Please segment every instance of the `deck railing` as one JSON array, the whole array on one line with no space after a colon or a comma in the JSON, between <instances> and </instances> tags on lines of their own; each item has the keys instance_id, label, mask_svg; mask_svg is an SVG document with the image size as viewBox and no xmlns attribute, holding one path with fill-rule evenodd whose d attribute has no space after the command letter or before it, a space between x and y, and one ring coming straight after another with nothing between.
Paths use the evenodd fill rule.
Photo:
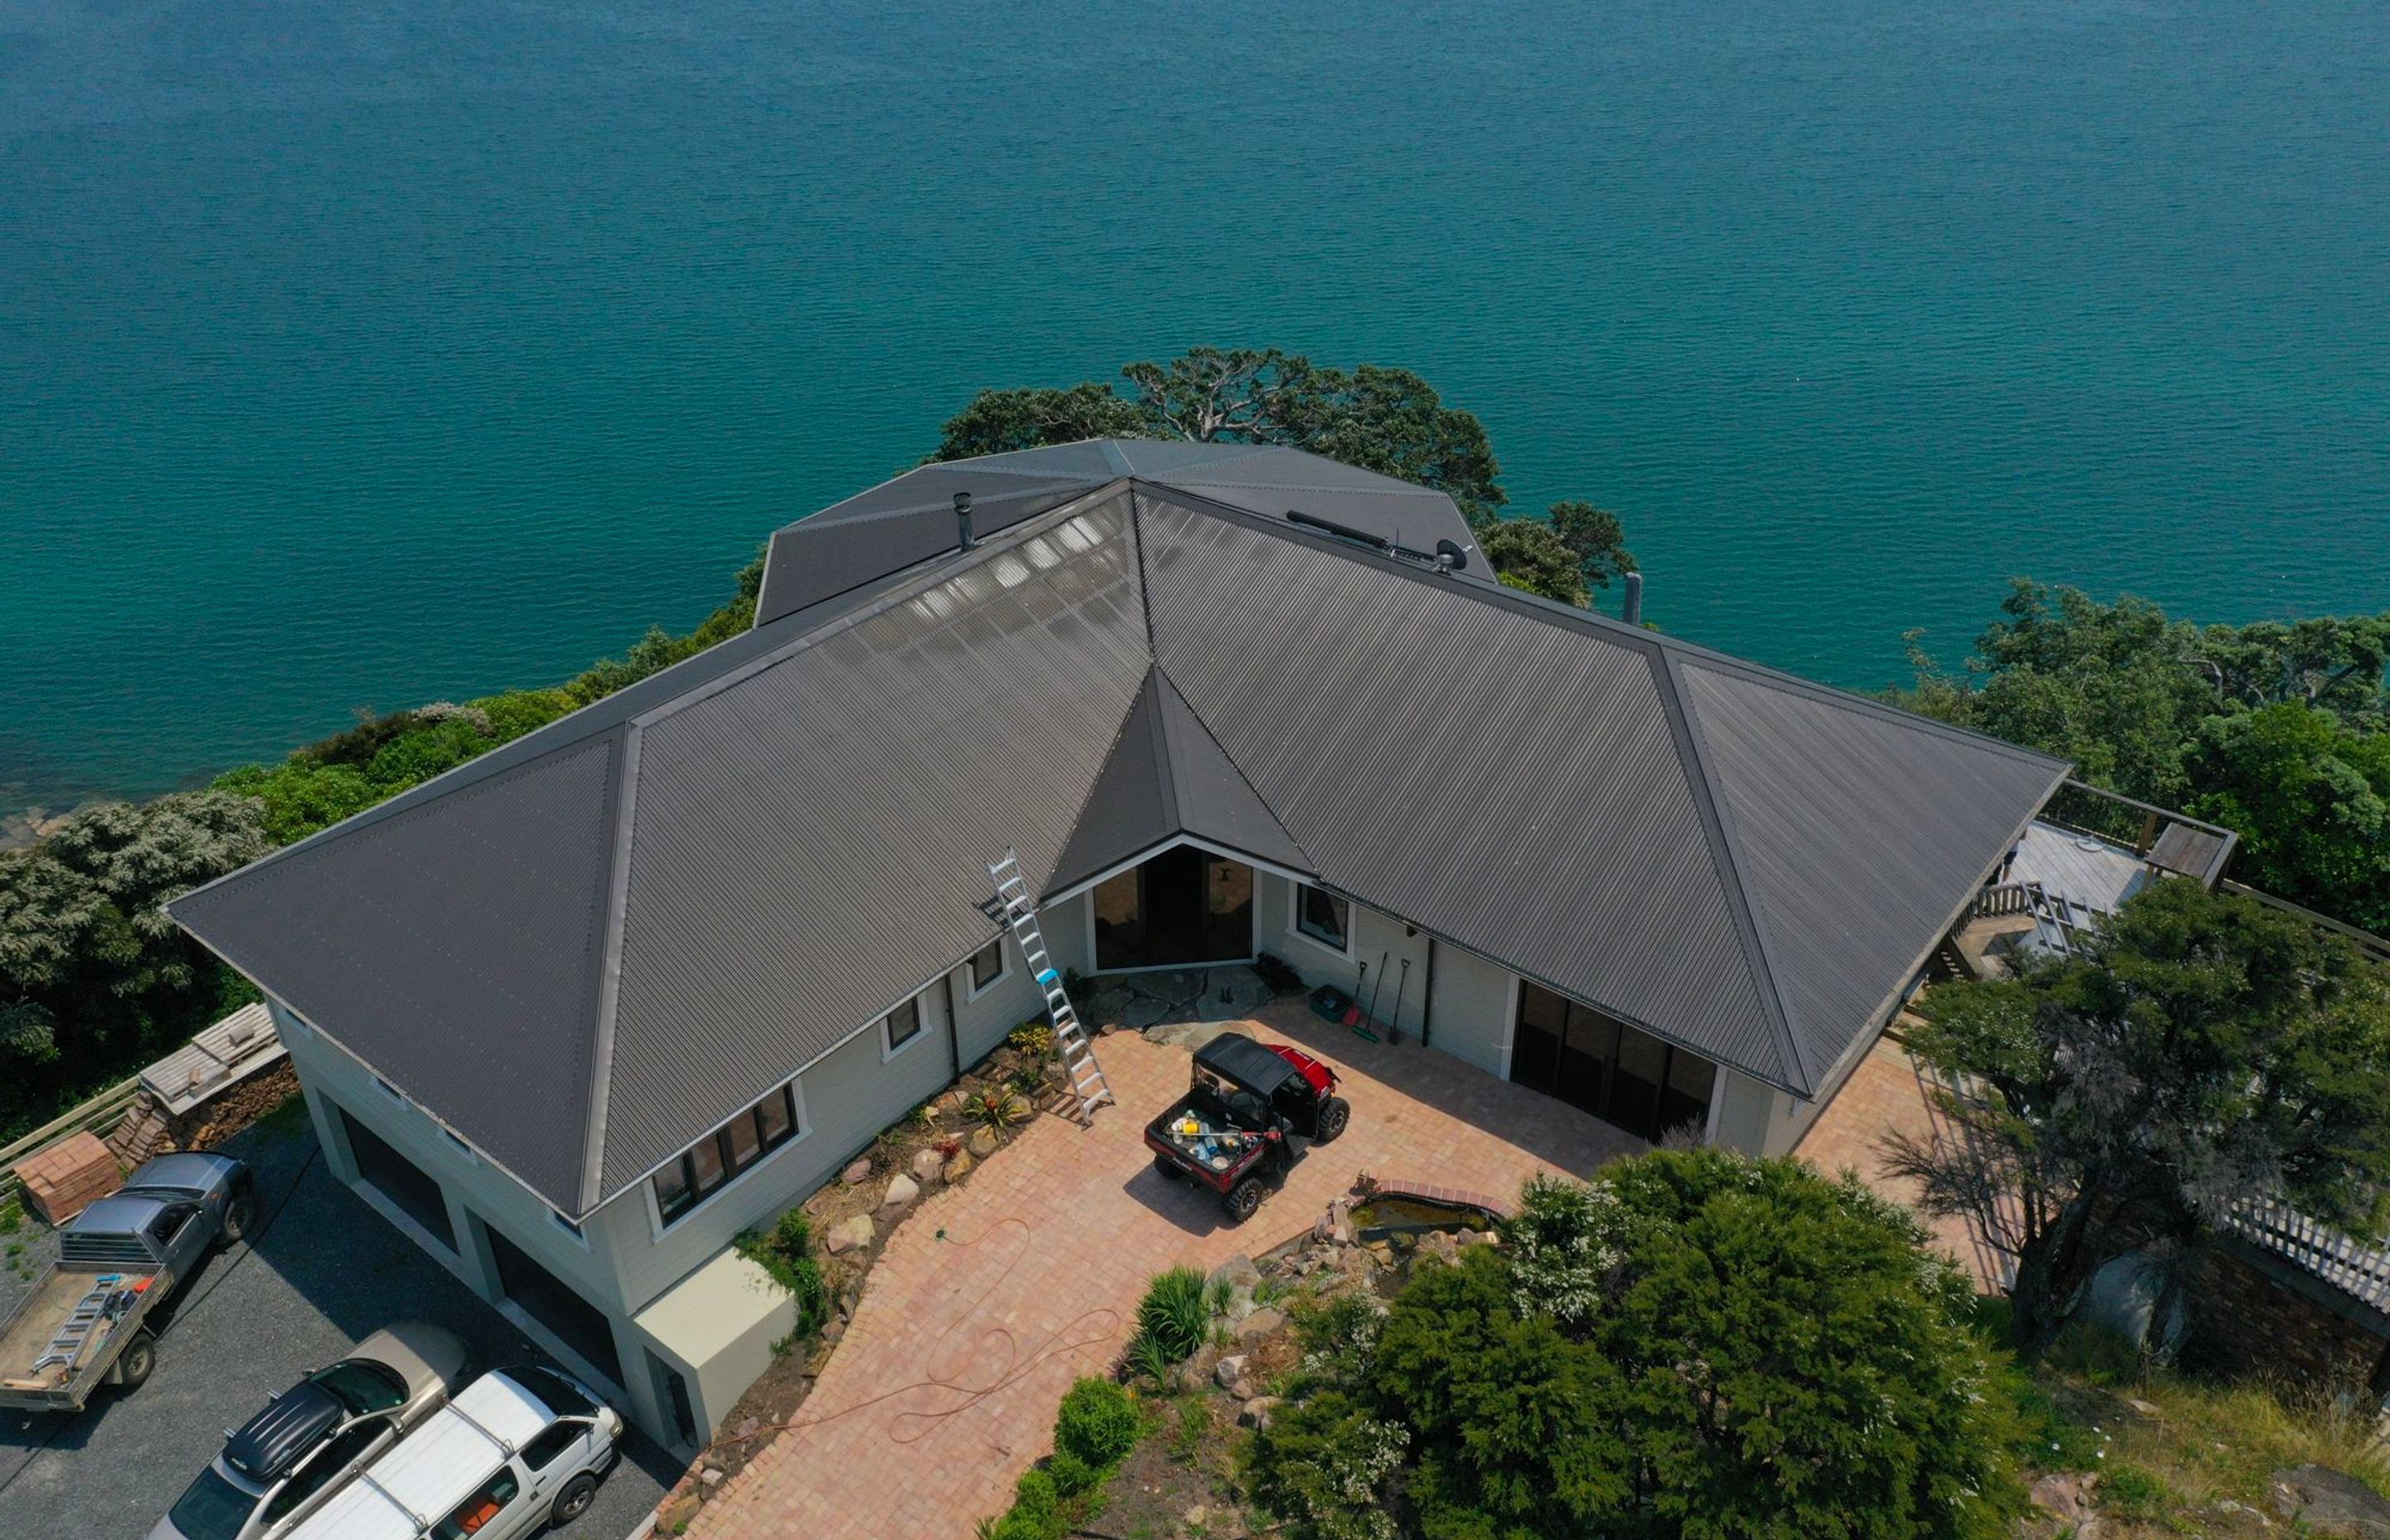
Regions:
<instances>
[{"instance_id":1,"label":"deck railing","mask_svg":"<svg viewBox=\"0 0 2390 1540\"><path fill-rule=\"evenodd\" d=\"M2390 962L2390 939L2354 927L2245 884L2228 879L2217 884L2221 891L2249 898L2282 912L2294 916L2348 942L2361 952L2378 961Z\"/></svg>"},{"instance_id":2,"label":"deck railing","mask_svg":"<svg viewBox=\"0 0 2390 1540\"><path fill-rule=\"evenodd\" d=\"M2201 870L2183 873L2214 889L2228 868L2239 839L2235 831L2173 811L2071 779L2062 783L2038 815L2039 821L2105 841L2147 857L2170 824L2212 837L2216 848Z\"/></svg>"},{"instance_id":3,"label":"deck railing","mask_svg":"<svg viewBox=\"0 0 2390 1540\"><path fill-rule=\"evenodd\" d=\"M2244 1200L2237 1204L2223 1227L2255 1245L2281 1256L2363 1303L2390 1313L2390 1248L2361 1243L2341 1231L2315 1220L2273 1198Z\"/></svg>"}]
</instances>

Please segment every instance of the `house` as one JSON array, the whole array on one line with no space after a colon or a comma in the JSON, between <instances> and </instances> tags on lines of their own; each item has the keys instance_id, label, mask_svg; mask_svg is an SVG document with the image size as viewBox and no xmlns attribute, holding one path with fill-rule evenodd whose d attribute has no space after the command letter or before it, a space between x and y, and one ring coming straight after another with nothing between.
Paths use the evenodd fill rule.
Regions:
<instances>
[{"instance_id":1,"label":"house","mask_svg":"<svg viewBox=\"0 0 2390 1540\"><path fill-rule=\"evenodd\" d=\"M988 910L987 863L1017 848L1057 960L1087 974L1279 956L1315 982L1402 971L1398 1029L1433 1052L1540 1089L1649 1138L1674 1128L1753 1152L1787 1150L1870 1046L2067 776L2065 764L1499 585L1444 495L1282 448L1100 441L922 468L777 533L752 631L173 903L173 916L266 992L335 1173L565 1361L619 1390L637 1421L669 1444L697 1444L763 1367L790 1314L729 1243L816 1189L874 1136L1039 1009L1040 995Z\"/></svg>"}]
</instances>

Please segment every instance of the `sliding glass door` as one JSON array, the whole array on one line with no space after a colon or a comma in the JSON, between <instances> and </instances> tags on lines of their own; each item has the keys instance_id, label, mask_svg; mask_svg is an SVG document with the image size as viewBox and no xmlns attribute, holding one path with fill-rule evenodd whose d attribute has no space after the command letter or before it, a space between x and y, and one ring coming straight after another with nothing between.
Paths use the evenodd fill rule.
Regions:
<instances>
[{"instance_id":1,"label":"sliding glass door","mask_svg":"<svg viewBox=\"0 0 2390 1540\"><path fill-rule=\"evenodd\" d=\"M1538 986L1523 982L1511 1059L1511 1079L1555 1097L1649 1140L1689 1125L1697 1136L1704 1127L1716 1070L1710 1061Z\"/></svg>"},{"instance_id":2,"label":"sliding glass door","mask_svg":"<svg viewBox=\"0 0 2390 1540\"><path fill-rule=\"evenodd\" d=\"M1098 970L1193 966L1247 959L1253 956L1253 869L1249 866L1186 844L1167 851L1098 885L1092 896Z\"/></svg>"}]
</instances>

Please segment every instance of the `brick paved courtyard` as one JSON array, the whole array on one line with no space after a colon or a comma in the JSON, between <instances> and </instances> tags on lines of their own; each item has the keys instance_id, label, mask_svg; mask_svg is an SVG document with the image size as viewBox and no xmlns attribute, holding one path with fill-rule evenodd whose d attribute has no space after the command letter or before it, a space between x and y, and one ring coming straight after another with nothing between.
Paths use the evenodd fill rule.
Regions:
<instances>
[{"instance_id":1,"label":"brick paved courtyard","mask_svg":"<svg viewBox=\"0 0 2390 1540\"><path fill-rule=\"evenodd\" d=\"M1247 1226L1228 1227L1212 1193L1157 1174L1142 1144L1142 1125L1186 1088L1190 1054L1124 1033L1100 1040L1097 1051L1121 1105L1099 1112L1094 1129L1046 1116L962 1186L931 1194L897 1231L871 1273L851 1327L800 1414L804 1424L780 1436L703 1508L689 1534L724 1538L836 1535L862 1540L967 1540L978 1520L1004 1510L1018 1475L1049 1448L1053 1415L1073 1377L1106 1371L1124 1345L1134 1307L1151 1274L1184 1261L1209 1269L1235 1254L1259 1252L1309 1226L1360 1172L1509 1196L1538 1168L1582 1175L1641 1142L1545 1096L1501 1082L1433 1050L1373 1044L1321 1022L1298 1000L1273 1005L1251 1029L1266 1041L1291 1041L1336 1067L1355 1114L1340 1141L1312 1149Z\"/></svg>"}]
</instances>

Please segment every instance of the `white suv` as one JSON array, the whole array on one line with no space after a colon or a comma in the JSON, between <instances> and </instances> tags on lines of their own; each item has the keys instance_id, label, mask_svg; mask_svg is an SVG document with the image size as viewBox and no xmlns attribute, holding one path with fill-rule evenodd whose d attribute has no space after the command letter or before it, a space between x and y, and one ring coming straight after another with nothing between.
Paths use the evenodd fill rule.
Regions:
<instances>
[{"instance_id":1,"label":"white suv","mask_svg":"<svg viewBox=\"0 0 2390 1540\"><path fill-rule=\"evenodd\" d=\"M621 1417L578 1382L552 1369L523 1367L491 1372L466 1388L295 1531L290 1540L519 1540L551 1522L561 1527L588 1509L600 1477L615 1459L623 1425Z\"/></svg>"}]
</instances>

